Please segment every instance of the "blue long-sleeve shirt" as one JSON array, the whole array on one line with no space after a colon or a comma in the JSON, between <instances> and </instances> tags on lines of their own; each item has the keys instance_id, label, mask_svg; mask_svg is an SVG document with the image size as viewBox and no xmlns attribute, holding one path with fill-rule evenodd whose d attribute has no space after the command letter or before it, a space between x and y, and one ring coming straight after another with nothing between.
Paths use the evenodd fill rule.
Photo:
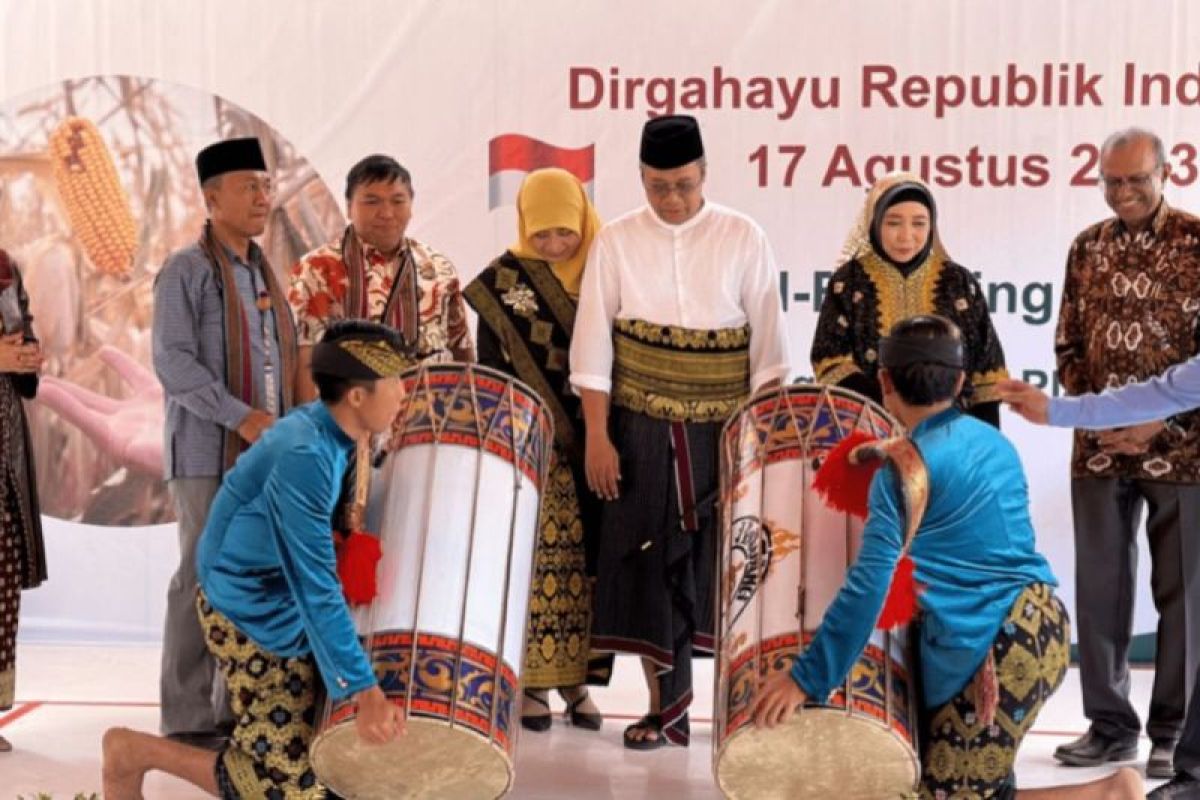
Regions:
<instances>
[{"instance_id":1,"label":"blue long-sleeve shirt","mask_svg":"<svg viewBox=\"0 0 1200 800\"><path fill-rule=\"evenodd\" d=\"M928 468L930 487L928 506L911 548L923 617L919 650L926 707L937 707L948 701L964 687L978 670L1020 591L1031 583L1057 584L1047 561L1035 550L1035 536L1029 515L1027 486L1020 460L1011 443L995 428L952 408L920 422L911 435ZM792 676L811 699L821 702L842 683L867 643L882 608L903 541L904 521L903 501L890 466L876 473L869 494L869 511L860 552L808 648L793 665Z\"/></svg>"},{"instance_id":2,"label":"blue long-sleeve shirt","mask_svg":"<svg viewBox=\"0 0 1200 800\"><path fill-rule=\"evenodd\" d=\"M322 401L317 401L297 408L273 425L256 444L243 454L225 477L211 507L205 529L197 547L197 570L200 583L210 603L259 646L285 658L313 654L331 697L338 700L376 684L376 677L359 642L337 575L331 520L353 442L339 427Z\"/></svg>"},{"instance_id":3,"label":"blue long-sleeve shirt","mask_svg":"<svg viewBox=\"0 0 1200 800\"><path fill-rule=\"evenodd\" d=\"M1172 415L1200 408L1200 355L1172 367L1161 375L1142 382L1110 389L1098 394L1089 394L1051 399L1048 411L1049 424L1058 427L1102 429L1143 423L1163 419Z\"/></svg>"}]
</instances>

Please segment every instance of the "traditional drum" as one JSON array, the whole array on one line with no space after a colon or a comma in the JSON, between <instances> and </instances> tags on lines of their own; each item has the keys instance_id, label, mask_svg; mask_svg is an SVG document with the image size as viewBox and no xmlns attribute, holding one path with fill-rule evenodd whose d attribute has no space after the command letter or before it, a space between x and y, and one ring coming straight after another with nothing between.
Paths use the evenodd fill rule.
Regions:
<instances>
[{"instance_id":1,"label":"traditional drum","mask_svg":"<svg viewBox=\"0 0 1200 800\"><path fill-rule=\"evenodd\" d=\"M812 489L812 477L826 454L855 429L879 438L890 436L899 424L877 405L852 392L832 387L796 385L757 394L739 409L724 428L721 443L721 527L713 772L726 797L743 799L804 798L877 800L911 794L919 777L914 692L905 633L874 633L844 686L828 698L814 698L785 725L769 730L756 729L750 716L760 682L777 671L789 669L793 659L808 643L842 584L861 544L862 522L827 507Z\"/></svg>"},{"instance_id":2,"label":"traditional drum","mask_svg":"<svg viewBox=\"0 0 1200 800\"><path fill-rule=\"evenodd\" d=\"M354 727L355 705L348 700L328 705L312 746L313 769L324 784L345 798L497 798L511 788L517 702L541 490L549 463L554 430L546 407L530 389L499 372L477 366L446 364L419 367L403 375L408 394L394 430L391 451L383 465L379 597L368 607L357 612L356 621L384 693L403 710L408 734L381 748L360 744Z\"/></svg>"}]
</instances>

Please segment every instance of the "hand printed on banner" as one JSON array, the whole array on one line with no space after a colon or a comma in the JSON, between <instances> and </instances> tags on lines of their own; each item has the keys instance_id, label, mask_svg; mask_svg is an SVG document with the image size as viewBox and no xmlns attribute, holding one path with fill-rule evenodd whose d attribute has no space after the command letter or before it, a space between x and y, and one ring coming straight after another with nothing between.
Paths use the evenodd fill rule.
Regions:
<instances>
[{"instance_id":1,"label":"hand printed on banner","mask_svg":"<svg viewBox=\"0 0 1200 800\"><path fill-rule=\"evenodd\" d=\"M162 388L154 374L118 349L105 344L97 353L98 358L119 375L132 391L131 397L118 399L102 395L65 380L49 376L43 378L39 389L38 400L84 432L101 451L111 456L124 466L155 478L160 478L164 472L163 438L164 413Z\"/></svg>"},{"instance_id":2,"label":"hand printed on banner","mask_svg":"<svg viewBox=\"0 0 1200 800\"><path fill-rule=\"evenodd\" d=\"M86 75L54 83L0 103L0 196L4 211L6 249L18 257L45 360L39 400L30 405L29 425L43 515L57 519L118 527L168 523L175 513L164 481L163 394L149 367L154 277L171 253L194 243L206 216L202 193L195 180L193 156L202 145L220 139L256 135L267 152L274 185L273 208L259 243L278 271L342 232L345 222L339 203L297 148L262 119L220 97L204 91L132 75Z\"/></svg>"}]
</instances>

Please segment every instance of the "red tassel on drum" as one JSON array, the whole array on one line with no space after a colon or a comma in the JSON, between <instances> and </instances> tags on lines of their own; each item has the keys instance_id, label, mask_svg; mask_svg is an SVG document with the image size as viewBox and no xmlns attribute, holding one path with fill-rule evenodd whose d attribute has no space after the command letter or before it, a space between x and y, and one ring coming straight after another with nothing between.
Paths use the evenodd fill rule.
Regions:
<instances>
[{"instance_id":1,"label":"red tassel on drum","mask_svg":"<svg viewBox=\"0 0 1200 800\"><path fill-rule=\"evenodd\" d=\"M371 603L377 595L377 565L382 555L379 538L360 531L352 531L340 539L336 545L337 571L342 584L343 593L350 605L366 605Z\"/></svg>"},{"instance_id":2,"label":"red tassel on drum","mask_svg":"<svg viewBox=\"0 0 1200 800\"><path fill-rule=\"evenodd\" d=\"M830 508L848 513L865 519L868 514L868 497L871 480L883 461L876 458L862 464L852 463L850 457L853 449L878 440L865 432L856 430L840 441L828 454L814 476L813 487Z\"/></svg>"},{"instance_id":3,"label":"red tassel on drum","mask_svg":"<svg viewBox=\"0 0 1200 800\"><path fill-rule=\"evenodd\" d=\"M911 557L906 553L899 560L895 569L885 602L876 626L879 630L887 630L906 625L915 617L917 609L917 586L914 573L915 566Z\"/></svg>"}]
</instances>

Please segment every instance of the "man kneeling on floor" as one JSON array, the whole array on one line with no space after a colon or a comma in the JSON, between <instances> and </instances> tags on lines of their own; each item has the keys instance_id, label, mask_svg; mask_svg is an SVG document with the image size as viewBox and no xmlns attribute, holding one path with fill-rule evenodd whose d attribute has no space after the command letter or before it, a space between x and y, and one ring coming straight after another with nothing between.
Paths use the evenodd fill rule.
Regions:
<instances>
[{"instance_id":1,"label":"man kneeling on floor","mask_svg":"<svg viewBox=\"0 0 1200 800\"><path fill-rule=\"evenodd\" d=\"M272 426L226 475L196 550L200 591L196 602L207 644L226 679L237 724L227 748L220 754L121 727L108 730L103 740L103 787L107 800L138 800L145 775L155 769L177 776L221 798L332 798L312 772L308 754L315 720L318 671L331 698L353 697L358 706L357 733L366 744L383 744L404 733L403 719L379 688L368 657L360 646L337 574L331 521L350 453L360 438L387 430L398 411L404 392L398 376L404 363L399 335L383 325L355 320L331 326L312 354L312 372L321 400L300 407Z\"/></svg>"},{"instance_id":2,"label":"man kneeling on floor","mask_svg":"<svg viewBox=\"0 0 1200 800\"><path fill-rule=\"evenodd\" d=\"M911 558L908 597L923 615L917 648L927 721L921 737L921 800L1012 800L1143 800L1140 775L1128 768L1088 784L1017 791L1013 767L1023 739L1047 699L1059 686L1068 668L1069 641L1067 612L1053 590L1057 582L1036 545L1029 509L1027 481L1017 451L997 429L961 412L955 405L965 380L963 337L952 321L938 316L916 316L897 322L879 348L880 382L885 407L904 425L909 440L894 445L907 457L875 474L870 485L867 519L858 556L810 644L788 670L779 670L767 681L755 704L755 724L769 728L787 722L804 702L820 704L845 681L877 622L886 629L895 621L888 589L901 562ZM923 516L908 500L928 491ZM925 471L904 467L920 461Z\"/></svg>"}]
</instances>

